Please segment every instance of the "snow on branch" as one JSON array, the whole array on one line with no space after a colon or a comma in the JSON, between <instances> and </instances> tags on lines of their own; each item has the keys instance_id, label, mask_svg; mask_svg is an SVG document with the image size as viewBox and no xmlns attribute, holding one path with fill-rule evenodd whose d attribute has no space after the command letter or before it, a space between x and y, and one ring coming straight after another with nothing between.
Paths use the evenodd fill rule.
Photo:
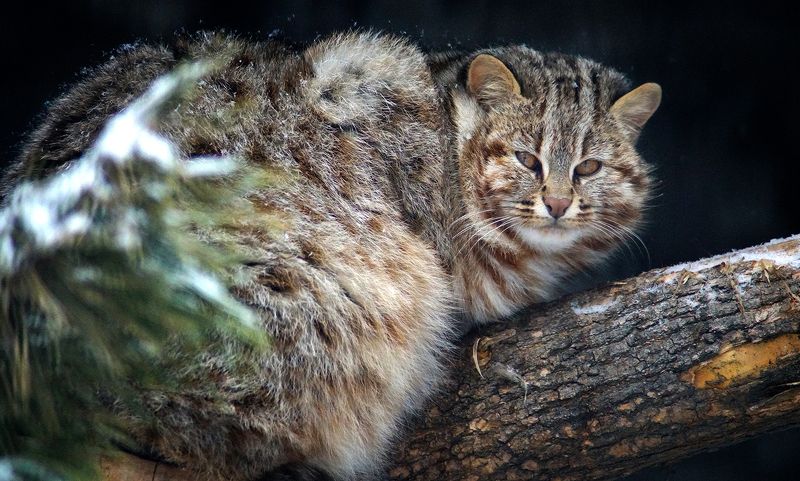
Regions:
<instances>
[{"instance_id":1,"label":"snow on branch","mask_svg":"<svg viewBox=\"0 0 800 481\"><path fill-rule=\"evenodd\" d=\"M110 441L126 443L125 427L109 413L110 406L97 398L98 387L115 395L114 406L124 405L132 415L147 417L134 386L157 387L179 385L191 368L177 369L175 363L182 359L191 362L192 356L225 337L249 348L267 348L268 342L255 326L255 314L230 295L227 289L235 263L222 245L202 244L192 230L203 228L224 229L238 217L250 214L240 197L248 170L231 158L182 159L174 145L156 128L209 69L208 64L188 64L154 82L144 95L111 119L86 153L61 172L43 180L23 183L12 190L0 214L0 342L0 480L82 477L96 468L90 453L98 454L110 448Z\"/></svg>"}]
</instances>

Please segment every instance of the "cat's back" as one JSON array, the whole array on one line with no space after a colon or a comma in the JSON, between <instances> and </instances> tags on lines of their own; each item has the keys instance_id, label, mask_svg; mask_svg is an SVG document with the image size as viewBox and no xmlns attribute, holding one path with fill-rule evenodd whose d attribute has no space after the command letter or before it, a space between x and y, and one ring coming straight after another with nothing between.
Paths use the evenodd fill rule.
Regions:
<instances>
[{"instance_id":1,"label":"cat's back","mask_svg":"<svg viewBox=\"0 0 800 481\"><path fill-rule=\"evenodd\" d=\"M210 70L158 126L187 159L196 156L233 156L255 167L275 172L281 181L251 193L250 198L262 209L278 213L297 234L316 241L312 233L362 240L361 244L374 243L396 230L442 250L439 235L447 210L440 191L446 148L442 105L423 52L402 38L368 32L341 33L300 48L276 40L252 41L216 31L180 38L168 46L135 45L123 47L104 64L83 72L84 78L49 105L38 128L30 134L17 164L6 172L3 187L6 192L21 179L39 179L65 168L85 151L98 136L106 120L143 93L153 80L188 62L205 62Z\"/></svg>"},{"instance_id":2,"label":"cat's back","mask_svg":"<svg viewBox=\"0 0 800 481\"><path fill-rule=\"evenodd\" d=\"M441 122L438 98L423 55L416 47L399 38L365 32L339 34L316 42L305 48L271 40L253 41L218 32L205 32L179 39L170 45L133 44L122 47L104 64L81 72L82 79L49 104L38 126L27 138L13 177L36 178L45 176L80 156L97 136L105 121L142 93L152 81L183 63L203 61L211 65L211 72L200 81L193 95L176 107L163 128L186 155L237 154L253 162L290 165L292 159L283 158L284 150L296 150L300 139L312 147L319 134L361 133L360 137L372 136L370 142L381 153L412 148L421 139L407 136L404 140L376 135L379 131L406 128L413 120L435 131ZM327 159L317 158L318 165Z\"/></svg>"}]
</instances>

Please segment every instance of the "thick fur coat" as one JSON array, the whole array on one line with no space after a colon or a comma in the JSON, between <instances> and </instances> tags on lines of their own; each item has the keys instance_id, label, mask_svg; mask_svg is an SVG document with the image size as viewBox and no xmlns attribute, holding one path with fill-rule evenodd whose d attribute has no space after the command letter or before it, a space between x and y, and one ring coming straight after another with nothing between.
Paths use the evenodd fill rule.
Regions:
<instances>
[{"instance_id":1,"label":"thick fur coat","mask_svg":"<svg viewBox=\"0 0 800 481\"><path fill-rule=\"evenodd\" d=\"M233 374L224 355L208 357L205 368L225 402L212 402L195 392L148 394L157 422L136 427L137 439L171 461L189 466L204 477L237 480L255 479L277 469L285 473L314 472L338 479L362 479L378 472L387 449L409 413L420 407L436 387L452 335L470 323L497 319L528 303L552 298L564 278L595 263L620 242L620 233L635 227L648 192L648 169L633 149L636 134L658 104L655 91L632 93L621 74L582 58L542 54L525 47L427 55L404 39L369 33L338 34L298 50L275 42L250 42L222 34L203 34L170 47L138 46L124 49L51 104L40 127L34 131L6 183L41 177L65 168L91 144L106 119L139 95L153 79L185 61L212 59L221 66L201 82L196 96L178 106L161 128L186 156L230 154L281 175L281 181L249 193L251 203L279 219L281 228L250 226L235 232L237 246L248 260L242 267L246 279L233 288L238 297L257 311L275 346L267 355L243 359L254 368L248 378ZM564 211L554 218L553 205Z\"/></svg>"}]
</instances>

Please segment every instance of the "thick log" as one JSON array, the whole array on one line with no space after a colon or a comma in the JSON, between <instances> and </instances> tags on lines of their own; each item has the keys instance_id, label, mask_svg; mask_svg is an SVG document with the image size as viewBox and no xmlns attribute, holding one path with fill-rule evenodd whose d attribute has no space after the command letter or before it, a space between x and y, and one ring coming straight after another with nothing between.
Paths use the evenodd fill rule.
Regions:
<instances>
[{"instance_id":1,"label":"thick log","mask_svg":"<svg viewBox=\"0 0 800 481\"><path fill-rule=\"evenodd\" d=\"M452 374L423 417L418 418L393 457L388 479L424 481L519 480L609 480L655 464L680 460L693 454L717 448L763 433L800 424L800 236L720 256L651 272L530 309L512 321L493 325L465 340L454 361ZM191 472L125 456L104 461L103 469L106 480L143 481L147 480L180 481L192 478Z\"/></svg>"},{"instance_id":2,"label":"thick log","mask_svg":"<svg viewBox=\"0 0 800 481\"><path fill-rule=\"evenodd\" d=\"M671 462L763 433L800 424L800 236L725 255L659 270L531 309L512 322L494 325L473 337L461 351L452 378L394 456L389 479L422 481L475 480L604 480L616 478L654 464Z\"/></svg>"}]
</instances>

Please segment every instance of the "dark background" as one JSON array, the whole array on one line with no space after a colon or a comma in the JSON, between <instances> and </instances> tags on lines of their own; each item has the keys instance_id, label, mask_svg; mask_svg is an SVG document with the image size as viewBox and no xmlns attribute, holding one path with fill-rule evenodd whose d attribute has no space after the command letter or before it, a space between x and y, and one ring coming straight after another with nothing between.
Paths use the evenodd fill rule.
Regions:
<instances>
[{"instance_id":1,"label":"dark background","mask_svg":"<svg viewBox=\"0 0 800 481\"><path fill-rule=\"evenodd\" d=\"M74 0L51 4L27 3L14 13L5 6L0 39L3 73L0 155L4 165L14 158L24 133L32 127L44 104L79 76L80 68L102 62L120 43L168 38L176 31L226 28L261 38L276 33L292 41L305 42L335 30L360 27L403 33L430 49L467 48L508 43L525 43L540 50L554 50L591 57L625 72L637 83L657 81L665 92L662 106L644 130L639 149L654 166L661 186L642 237L650 255L632 245L630 251L623 249L604 277L624 277L644 270L711 255L800 232L798 201L800 169L797 146L800 129L800 83L794 70L800 55L797 32L800 18L788 3L712 4L666 2L657 6L643 0L624 2L583 2L419 1L359 0L323 5L309 1L131 1ZM649 470L632 477L628 481L684 480L691 481L800 480L800 430L777 433L667 467Z\"/></svg>"}]
</instances>

